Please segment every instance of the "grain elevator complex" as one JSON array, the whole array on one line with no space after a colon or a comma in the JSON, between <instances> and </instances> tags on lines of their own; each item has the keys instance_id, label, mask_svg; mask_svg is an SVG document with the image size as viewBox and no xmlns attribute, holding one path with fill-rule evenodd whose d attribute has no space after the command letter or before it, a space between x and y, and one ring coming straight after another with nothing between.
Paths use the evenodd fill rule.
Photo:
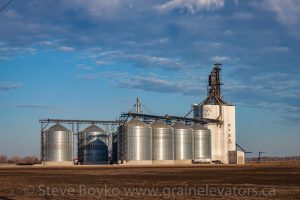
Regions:
<instances>
[{"instance_id":1,"label":"grain elevator complex","mask_svg":"<svg viewBox=\"0 0 300 200\"><path fill-rule=\"evenodd\" d=\"M52 119L40 120L41 126L41 158L44 165L103 164L136 165L167 165L190 164L244 164L244 151L236 144L235 111L235 106L223 100L221 86L222 84L220 75L221 69L221 64L215 64L209 77L208 86L208 95L201 103L192 105L190 112L186 115L181 117L168 115L162 116L146 114L141 112L143 105L138 97L133 111L121 114L118 120L74 120ZM188 116L193 113L193 118Z\"/></svg>"}]
</instances>

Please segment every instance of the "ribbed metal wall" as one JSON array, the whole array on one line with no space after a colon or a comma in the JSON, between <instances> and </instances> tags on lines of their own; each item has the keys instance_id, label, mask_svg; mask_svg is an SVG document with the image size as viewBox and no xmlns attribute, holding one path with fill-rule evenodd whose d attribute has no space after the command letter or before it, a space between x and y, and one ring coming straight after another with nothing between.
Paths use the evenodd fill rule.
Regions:
<instances>
[{"instance_id":1,"label":"ribbed metal wall","mask_svg":"<svg viewBox=\"0 0 300 200\"><path fill-rule=\"evenodd\" d=\"M178 122L172 126L174 129L174 146L175 160L192 160L193 158L193 145L192 140L193 134L193 130L189 127L182 123Z\"/></svg>"},{"instance_id":2,"label":"ribbed metal wall","mask_svg":"<svg viewBox=\"0 0 300 200\"><path fill-rule=\"evenodd\" d=\"M193 135L194 149L194 153L193 160L196 162L210 162L211 160L211 134L210 130L198 123L195 123L192 127L194 133Z\"/></svg>"},{"instance_id":3,"label":"ribbed metal wall","mask_svg":"<svg viewBox=\"0 0 300 200\"><path fill-rule=\"evenodd\" d=\"M210 130L200 124L197 123L190 127L180 122L175 123L171 126L169 126L162 121L156 121L151 124L151 126L138 119L134 118L124 125L119 127L118 133L115 137L114 141L114 154L115 160L118 155L118 160L124 161L145 160L193 160L196 162L211 162L211 135Z\"/></svg>"},{"instance_id":4,"label":"ribbed metal wall","mask_svg":"<svg viewBox=\"0 0 300 200\"><path fill-rule=\"evenodd\" d=\"M157 121L153 123L152 122L151 128L152 126L153 144L153 160L174 160L174 129L163 122L161 121Z\"/></svg>"},{"instance_id":5,"label":"ribbed metal wall","mask_svg":"<svg viewBox=\"0 0 300 200\"><path fill-rule=\"evenodd\" d=\"M108 163L108 137L103 130L95 125L91 125L78 134L78 161L84 164L100 164Z\"/></svg>"},{"instance_id":6,"label":"ribbed metal wall","mask_svg":"<svg viewBox=\"0 0 300 200\"><path fill-rule=\"evenodd\" d=\"M126 124L123 130L124 130L125 138L123 138L123 145L126 145L125 148L121 148L127 152L123 152L125 155L127 161L132 160L152 160L152 127L142 122L138 119L135 119L135 118L126 123Z\"/></svg>"},{"instance_id":7,"label":"ribbed metal wall","mask_svg":"<svg viewBox=\"0 0 300 200\"><path fill-rule=\"evenodd\" d=\"M57 124L51 127L42 134L44 134L43 147L44 151L43 155L44 155L43 161L72 161L73 153L73 138L72 133L70 130L59 124Z\"/></svg>"}]
</instances>

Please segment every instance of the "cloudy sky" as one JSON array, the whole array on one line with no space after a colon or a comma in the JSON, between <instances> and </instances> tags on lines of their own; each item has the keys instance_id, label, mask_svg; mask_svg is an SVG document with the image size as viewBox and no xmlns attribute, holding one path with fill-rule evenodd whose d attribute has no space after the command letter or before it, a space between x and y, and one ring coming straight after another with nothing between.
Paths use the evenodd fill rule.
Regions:
<instances>
[{"instance_id":1,"label":"cloudy sky","mask_svg":"<svg viewBox=\"0 0 300 200\"><path fill-rule=\"evenodd\" d=\"M163 115L167 114L183 116L188 112L192 103L200 102L206 97L207 76L214 62L223 62L222 72L224 85L224 99L237 106L237 139L239 144L256 155L259 150L265 151L267 155L300 155L300 57L300 0L154 0L42 0L15 0L0 12L0 114L0 154L15 155L39 155L40 143L40 126L38 120L42 118L95 119L104 120L117 119L120 113L131 109L135 98L139 96L152 114ZM1 8L8 0L0 0Z\"/></svg>"}]
</instances>

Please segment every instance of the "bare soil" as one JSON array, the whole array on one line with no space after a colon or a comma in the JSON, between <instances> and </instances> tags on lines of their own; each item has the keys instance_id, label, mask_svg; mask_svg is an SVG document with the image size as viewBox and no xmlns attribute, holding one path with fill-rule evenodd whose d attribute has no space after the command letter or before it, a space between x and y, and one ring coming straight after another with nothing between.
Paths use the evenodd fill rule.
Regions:
<instances>
[{"instance_id":1,"label":"bare soil","mask_svg":"<svg viewBox=\"0 0 300 200\"><path fill-rule=\"evenodd\" d=\"M0 166L0 199L175 199L274 199L300 199L300 162L273 162L271 163L239 165L203 165L181 166L165 166L161 167L149 166L145 167L135 166L75 166L70 167L4 166Z\"/></svg>"}]
</instances>

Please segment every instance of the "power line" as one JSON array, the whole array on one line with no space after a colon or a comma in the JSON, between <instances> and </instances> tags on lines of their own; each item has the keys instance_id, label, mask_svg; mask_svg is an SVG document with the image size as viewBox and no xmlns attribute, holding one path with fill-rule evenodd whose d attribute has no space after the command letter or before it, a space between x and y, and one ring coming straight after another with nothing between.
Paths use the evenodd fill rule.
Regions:
<instances>
[{"instance_id":1,"label":"power line","mask_svg":"<svg viewBox=\"0 0 300 200\"><path fill-rule=\"evenodd\" d=\"M1 12L14 0L9 0L0 8L0 12Z\"/></svg>"},{"instance_id":2,"label":"power line","mask_svg":"<svg viewBox=\"0 0 300 200\"><path fill-rule=\"evenodd\" d=\"M153 115L151 111L150 112L150 108L149 110L144 104L142 104L143 108L151 115Z\"/></svg>"}]
</instances>

